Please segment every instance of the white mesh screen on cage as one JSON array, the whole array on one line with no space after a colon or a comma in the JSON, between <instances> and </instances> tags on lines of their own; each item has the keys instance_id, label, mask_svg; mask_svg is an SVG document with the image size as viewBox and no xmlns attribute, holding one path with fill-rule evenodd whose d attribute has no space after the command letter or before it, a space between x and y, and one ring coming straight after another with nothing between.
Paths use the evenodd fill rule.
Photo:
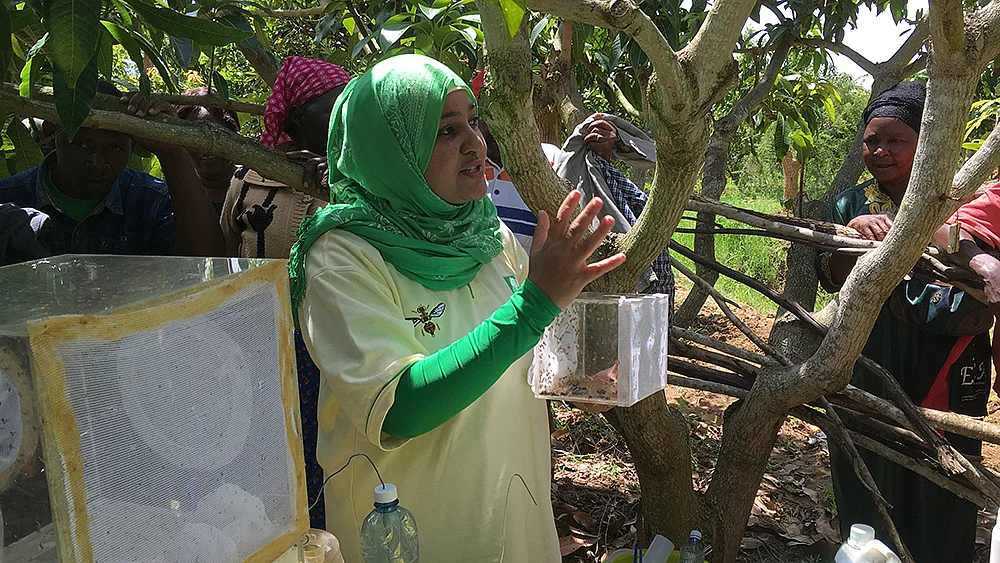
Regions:
<instances>
[{"instance_id":1,"label":"white mesh screen on cage","mask_svg":"<svg viewBox=\"0 0 1000 563\"><path fill-rule=\"evenodd\" d=\"M178 563L272 561L307 527L294 370L285 286L279 292L273 280L257 279L272 268L262 267L226 283L220 282L176 298L162 297L149 307L136 306L123 313L48 319L28 324L37 366L43 417L54 422L45 429L46 455L50 471L56 455L60 465L49 480L60 550L63 560L105 562L166 561Z\"/></svg>"}]
</instances>

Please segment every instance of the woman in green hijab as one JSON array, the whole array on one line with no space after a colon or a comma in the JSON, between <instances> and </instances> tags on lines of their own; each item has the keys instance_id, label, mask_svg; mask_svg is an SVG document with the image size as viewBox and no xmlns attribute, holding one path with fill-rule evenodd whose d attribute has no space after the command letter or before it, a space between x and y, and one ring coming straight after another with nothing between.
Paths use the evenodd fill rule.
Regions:
<instances>
[{"instance_id":1,"label":"woman in green hijab","mask_svg":"<svg viewBox=\"0 0 1000 563\"><path fill-rule=\"evenodd\" d=\"M335 106L331 120L328 151L332 203L302 224L290 261L293 300L305 341L322 374L317 457L328 474L340 468L354 452L366 452L386 480L397 484L401 504L412 510L419 525L420 554L425 562L491 561L522 562L559 561L559 553L549 497L550 457L545 402L534 399L526 381L529 352L549 323L588 283L624 262L624 254L587 265L587 260L615 223L605 216L592 234L587 233L602 205L593 199L574 220L581 196L577 191L567 197L553 222L542 211L529 260L488 199L484 174L485 145L479 132L476 103L467 85L444 65L416 54L388 58L349 84ZM370 468L355 464L331 479L325 490L328 529L339 537L346 561L361 561L360 524L371 508L373 488L379 482ZM520 486L509 488L515 474L522 476L536 503Z\"/></svg>"}]
</instances>

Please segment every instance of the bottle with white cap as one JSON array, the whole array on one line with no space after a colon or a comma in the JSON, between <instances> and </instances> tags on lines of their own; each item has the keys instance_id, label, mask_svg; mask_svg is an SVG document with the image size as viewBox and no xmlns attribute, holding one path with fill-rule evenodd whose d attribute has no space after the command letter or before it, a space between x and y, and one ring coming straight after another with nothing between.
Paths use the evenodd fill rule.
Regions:
<instances>
[{"instance_id":1,"label":"bottle with white cap","mask_svg":"<svg viewBox=\"0 0 1000 563\"><path fill-rule=\"evenodd\" d=\"M853 524L847 541L843 544L835 556L835 563L900 563L900 559L883 543L875 538L875 533L873 527L863 524Z\"/></svg>"},{"instance_id":2,"label":"bottle with white cap","mask_svg":"<svg viewBox=\"0 0 1000 563\"><path fill-rule=\"evenodd\" d=\"M374 508L363 521L360 535L362 556L365 563L418 563L419 557L416 522L411 512L399 505L397 489L393 483L383 483L374 488Z\"/></svg>"},{"instance_id":3,"label":"bottle with white cap","mask_svg":"<svg viewBox=\"0 0 1000 563\"><path fill-rule=\"evenodd\" d=\"M681 547L679 563L704 563L704 546L702 542L702 533L698 530L691 530L688 543Z\"/></svg>"}]
</instances>

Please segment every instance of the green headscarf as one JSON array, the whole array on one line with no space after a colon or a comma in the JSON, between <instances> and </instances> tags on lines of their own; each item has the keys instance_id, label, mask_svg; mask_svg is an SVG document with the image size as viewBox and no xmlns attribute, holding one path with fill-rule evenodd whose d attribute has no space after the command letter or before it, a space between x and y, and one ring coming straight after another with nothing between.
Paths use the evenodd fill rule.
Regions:
<instances>
[{"instance_id":1,"label":"green headscarf","mask_svg":"<svg viewBox=\"0 0 1000 563\"><path fill-rule=\"evenodd\" d=\"M433 192L422 175L429 163L440 125L440 118L447 94L461 87L475 101L471 91L461 78L438 61L419 55L402 55L383 60L349 83L332 110L328 143L329 178L332 203L306 218L300 226L290 256L291 295L295 314L306 290L305 260L308 249L323 233L338 227L362 237L379 251L384 260L405 276L433 290L451 290L472 282L482 265L487 264L503 250L496 209L487 197L457 206L447 202Z\"/></svg>"}]
</instances>

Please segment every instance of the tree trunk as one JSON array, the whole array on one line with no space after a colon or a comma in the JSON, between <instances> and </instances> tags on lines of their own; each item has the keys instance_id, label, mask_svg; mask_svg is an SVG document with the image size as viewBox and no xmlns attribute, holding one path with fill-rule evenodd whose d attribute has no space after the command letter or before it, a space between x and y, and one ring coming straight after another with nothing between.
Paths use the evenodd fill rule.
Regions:
<instances>
[{"instance_id":1,"label":"tree trunk","mask_svg":"<svg viewBox=\"0 0 1000 563\"><path fill-rule=\"evenodd\" d=\"M711 533L713 550L712 561L729 563L736 560L748 518L779 429L786 416L784 411L765 410L767 402L752 399L749 393L747 398L733 403L726 411L723 424L724 438L717 465L705 499L705 508L712 524Z\"/></svg>"},{"instance_id":2,"label":"tree trunk","mask_svg":"<svg viewBox=\"0 0 1000 563\"><path fill-rule=\"evenodd\" d=\"M280 64L276 66L274 59L266 54L241 44L237 42L236 46L244 55L249 63L269 87L273 87L278 72L280 68Z\"/></svg>"},{"instance_id":3,"label":"tree trunk","mask_svg":"<svg viewBox=\"0 0 1000 563\"><path fill-rule=\"evenodd\" d=\"M728 114L716 122L705 156L705 163L702 182L702 195L717 200L721 198L727 183L726 171L732 140L739 127L748 117L752 109L758 106L772 89L777 75L787 56L791 43L791 37L785 36L776 43L770 60L759 82L735 104ZM674 325L687 328L693 322L709 295L707 291L696 284L674 316ZM714 235L699 233L694 237L694 250L700 255L715 261ZM718 278L718 273L699 264L695 266L697 275L714 286ZM697 216L697 223L700 227L713 225L716 219L715 214L699 212Z\"/></svg>"},{"instance_id":4,"label":"tree trunk","mask_svg":"<svg viewBox=\"0 0 1000 563\"><path fill-rule=\"evenodd\" d=\"M726 187L726 169L732 141L738 126L727 125L727 122L721 121L717 123L707 150L701 192L703 196L718 200ZM673 325L686 329L693 323L709 295L707 291L696 284L674 314ZM694 236L694 251L707 258L715 260L715 234L697 232ZM715 270L696 264L697 275L714 286L719 276ZM696 217L698 227L709 228L717 220L713 213L699 212Z\"/></svg>"},{"instance_id":5,"label":"tree trunk","mask_svg":"<svg viewBox=\"0 0 1000 563\"><path fill-rule=\"evenodd\" d=\"M639 538L645 545L657 533L665 535L677 546L686 543L689 530L701 527L700 505L693 488L690 443L688 423L680 412L668 406L663 393L656 393L630 408L618 408L608 413L608 418L614 420L616 427L625 438L640 482L642 498L638 529Z\"/></svg>"},{"instance_id":6,"label":"tree trunk","mask_svg":"<svg viewBox=\"0 0 1000 563\"><path fill-rule=\"evenodd\" d=\"M561 118L555 110L555 102L548 88L542 87L536 87L532 107L539 133L540 141L561 147L566 136L563 127Z\"/></svg>"}]
</instances>

